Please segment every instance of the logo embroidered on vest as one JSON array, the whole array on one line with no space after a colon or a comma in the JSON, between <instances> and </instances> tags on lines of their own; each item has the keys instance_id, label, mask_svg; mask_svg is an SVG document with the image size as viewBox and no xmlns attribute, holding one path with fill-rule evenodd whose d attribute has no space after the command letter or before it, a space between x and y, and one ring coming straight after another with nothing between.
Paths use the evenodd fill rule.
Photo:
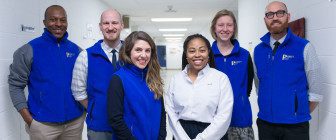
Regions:
<instances>
[{"instance_id":1,"label":"logo embroidered on vest","mask_svg":"<svg viewBox=\"0 0 336 140\"><path fill-rule=\"evenodd\" d=\"M243 61L232 61L231 64L233 66L238 64L242 62Z\"/></svg>"},{"instance_id":2,"label":"logo embroidered on vest","mask_svg":"<svg viewBox=\"0 0 336 140\"><path fill-rule=\"evenodd\" d=\"M66 52L66 57L69 58L74 56L75 54L70 52Z\"/></svg>"},{"instance_id":3,"label":"logo embroidered on vest","mask_svg":"<svg viewBox=\"0 0 336 140\"><path fill-rule=\"evenodd\" d=\"M282 60L287 60L295 58L294 57L294 55L288 55L284 54L283 53Z\"/></svg>"}]
</instances>

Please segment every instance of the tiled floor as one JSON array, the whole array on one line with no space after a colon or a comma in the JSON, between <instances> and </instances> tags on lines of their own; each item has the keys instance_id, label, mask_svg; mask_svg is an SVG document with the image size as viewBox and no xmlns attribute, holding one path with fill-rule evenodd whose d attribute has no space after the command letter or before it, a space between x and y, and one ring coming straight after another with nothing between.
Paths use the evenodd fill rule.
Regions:
<instances>
[{"instance_id":1,"label":"tiled floor","mask_svg":"<svg viewBox=\"0 0 336 140\"><path fill-rule=\"evenodd\" d=\"M182 70L163 70L161 73L161 77L163 78L165 86L164 87L165 91L166 91L169 85L170 79L176 74ZM168 125L168 120L167 123L167 135L166 140L172 140L172 135L170 131L170 129Z\"/></svg>"}]
</instances>

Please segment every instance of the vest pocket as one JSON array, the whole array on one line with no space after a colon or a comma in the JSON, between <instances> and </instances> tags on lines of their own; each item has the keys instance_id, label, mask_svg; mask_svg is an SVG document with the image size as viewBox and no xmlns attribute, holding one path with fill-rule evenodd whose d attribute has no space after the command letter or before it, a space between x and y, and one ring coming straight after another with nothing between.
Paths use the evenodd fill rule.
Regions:
<instances>
[{"instance_id":1,"label":"vest pocket","mask_svg":"<svg viewBox=\"0 0 336 140\"><path fill-rule=\"evenodd\" d=\"M308 94L305 92L301 92L296 95L297 97L297 115L309 115L309 107Z\"/></svg>"},{"instance_id":2,"label":"vest pocket","mask_svg":"<svg viewBox=\"0 0 336 140\"><path fill-rule=\"evenodd\" d=\"M88 115L91 121L93 118L92 119L93 115L93 110L95 103L93 100L91 104L89 104L88 111Z\"/></svg>"},{"instance_id":3,"label":"vest pocket","mask_svg":"<svg viewBox=\"0 0 336 140\"><path fill-rule=\"evenodd\" d=\"M294 108L295 116L297 114L298 106L298 98L296 94L294 104L295 105Z\"/></svg>"}]
</instances>

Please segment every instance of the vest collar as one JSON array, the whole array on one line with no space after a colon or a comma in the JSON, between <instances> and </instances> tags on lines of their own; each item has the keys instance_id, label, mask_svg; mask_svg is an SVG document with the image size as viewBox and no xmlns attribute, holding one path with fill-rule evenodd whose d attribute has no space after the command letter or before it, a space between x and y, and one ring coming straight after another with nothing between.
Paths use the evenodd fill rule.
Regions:
<instances>
[{"instance_id":1,"label":"vest collar","mask_svg":"<svg viewBox=\"0 0 336 140\"><path fill-rule=\"evenodd\" d=\"M232 41L233 47L233 48L230 54L228 55L232 55L240 53L239 52L240 45L238 41L235 39ZM220 51L219 50L219 49L217 45L217 41L214 41L212 45L213 49L214 47L213 51L214 55L222 55Z\"/></svg>"},{"instance_id":2,"label":"vest collar","mask_svg":"<svg viewBox=\"0 0 336 140\"><path fill-rule=\"evenodd\" d=\"M285 46L283 45L287 44L290 39L291 37L292 39L293 34L291 30L289 29L291 28L287 28L287 34L285 35L286 37L282 43L281 42L280 46ZM261 41L268 46L270 46L271 35L269 31L268 33L264 35L264 36L260 38Z\"/></svg>"},{"instance_id":3,"label":"vest collar","mask_svg":"<svg viewBox=\"0 0 336 140\"><path fill-rule=\"evenodd\" d=\"M55 43L61 43L65 42L67 40L68 36L68 32L65 32L65 33L60 41L61 42L58 42L57 38L51 33L46 29L48 28L44 28L44 31L42 35L45 39L50 40Z\"/></svg>"},{"instance_id":4,"label":"vest collar","mask_svg":"<svg viewBox=\"0 0 336 140\"><path fill-rule=\"evenodd\" d=\"M101 43L102 45L103 40L100 40L94 44L92 48L92 53L96 55L99 55L104 57L108 60L109 60L107 56L102 48Z\"/></svg>"},{"instance_id":5,"label":"vest collar","mask_svg":"<svg viewBox=\"0 0 336 140\"><path fill-rule=\"evenodd\" d=\"M129 70L133 75L140 78L144 80L146 79L147 72L148 70L148 66L143 69L138 68L138 67L133 64L131 64L127 63L126 65L125 63L125 68Z\"/></svg>"}]
</instances>

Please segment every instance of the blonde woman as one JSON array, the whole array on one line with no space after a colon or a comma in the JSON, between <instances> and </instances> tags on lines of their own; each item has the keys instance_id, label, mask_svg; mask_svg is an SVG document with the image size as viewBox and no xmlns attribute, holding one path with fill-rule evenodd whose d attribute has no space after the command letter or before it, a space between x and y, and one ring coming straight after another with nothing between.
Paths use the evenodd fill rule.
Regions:
<instances>
[{"instance_id":1,"label":"blonde woman","mask_svg":"<svg viewBox=\"0 0 336 140\"><path fill-rule=\"evenodd\" d=\"M214 54L214 58L216 66L216 69L226 74L229 78L232 86L234 98L233 110L231 122L230 127L228 131L228 136L229 140L254 140L254 136L252 126L252 112L250 103L249 98L252 88L252 84L254 75L253 69L253 65L251 57L248 51L241 47L236 37L237 31L237 23L234 15L231 11L223 9L225 10L218 11L214 17L211 24L211 29L210 29L212 36L215 40L212 44L212 50Z\"/></svg>"}]
</instances>

